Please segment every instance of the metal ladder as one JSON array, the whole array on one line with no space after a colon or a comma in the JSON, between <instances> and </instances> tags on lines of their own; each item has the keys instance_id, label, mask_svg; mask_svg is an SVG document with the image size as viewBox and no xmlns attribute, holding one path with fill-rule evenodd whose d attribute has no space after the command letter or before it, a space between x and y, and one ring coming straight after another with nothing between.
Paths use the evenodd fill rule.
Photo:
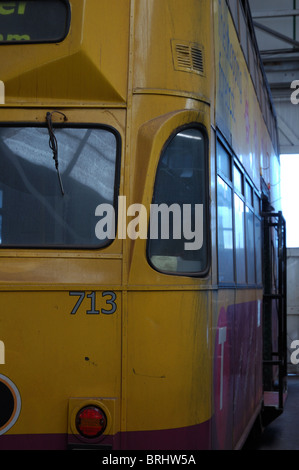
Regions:
<instances>
[{"instance_id":1,"label":"metal ladder","mask_svg":"<svg viewBox=\"0 0 299 470\"><path fill-rule=\"evenodd\" d=\"M263 325L263 367L264 397L272 396L273 400L265 401L267 408L267 421L272 421L278 415L282 413L286 396L287 354L287 318L286 314L287 292L286 265L286 227L285 220L281 212L262 212L263 222L263 250L264 270Z\"/></svg>"}]
</instances>

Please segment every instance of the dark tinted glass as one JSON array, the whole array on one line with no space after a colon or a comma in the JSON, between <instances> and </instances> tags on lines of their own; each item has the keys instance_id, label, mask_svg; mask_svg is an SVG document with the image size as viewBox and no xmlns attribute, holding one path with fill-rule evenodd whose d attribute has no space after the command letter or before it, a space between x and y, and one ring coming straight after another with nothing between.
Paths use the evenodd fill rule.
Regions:
<instances>
[{"instance_id":1,"label":"dark tinted glass","mask_svg":"<svg viewBox=\"0 0 299 470\"><path fill-rule=\"evenodd\" d=\"M153 201L151 209L150 226L149 257L153 266L160 271L184 275L200 273L206 270L208 261L207 242L207 215L208 211L206 167L205 136L199 129L193 128L178 132L168 145L163 153L157 170Z\"/></svg>"},{"instance_id":2,"label":"dark tinted glass","mask_svg":"<svg viewBox=\"0 0 299 470\"><path fill-rule=\"evenodd\" d=\"M76 246L91 247L104 246L108 241L97 239L95 233L96 218L95 211L98 204L109 204L113 207L115 200L115 189L117 150L117 137L112 131L100 128L55 128L55 136L57 140L59 167L64 190L64 196L61 190L52 151L49 147L49 135L47 127L1 127L0 132L0 238L1 246L16 246L51 247L55 246L70 247Z\"/></svg>"},{"instance_id":3,"label":"dark tinted glass","mask_svg":"<svg viewBox=\"0 0 299 470\"><path fill-rule=\"evenodd\" d=\"M70 11L69 2L62 0L32 0L30 1L0 1L0 44L11 44L20 42L24 43L57 42L62 41L68 33L70 21Z\"/></svg>"}]
</instances>

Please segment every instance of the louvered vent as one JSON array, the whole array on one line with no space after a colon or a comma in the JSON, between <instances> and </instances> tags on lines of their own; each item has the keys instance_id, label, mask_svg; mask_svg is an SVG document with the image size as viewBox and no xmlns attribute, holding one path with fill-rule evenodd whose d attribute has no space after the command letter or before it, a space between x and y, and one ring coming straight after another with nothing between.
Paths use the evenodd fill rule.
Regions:
<instances>
[{"instance_id":1,"label":"louvered vent","mask_svg":"<svg viewBox=\"0 0 299 470\"><path fill-rule=\"evenodd\" d=\"M174 69L178 70L197 73L204 75L204 58L203 47L197 44L191 43L185 43L177 41L172 41L172 48L174 64Z\"/></svg>"},{"instance_id":2,"label":"louvered vent","mask_svg":"<svg viewBox=\"0 0 299 470\"><path fill-rule=\"evenodd\" d=\"M193 69L202 74L204 73L203 54L201 49L197 47L191 47L191 53Z\"/></svg>"},{"instance_id":3,"label":"louvered vent","mask_svg":"<svg viewBox=\"0 0 299 470\"><path fill-rule=\"evenodd\" d=\"M190 52L190 47L186 45L177 44L176 47L176 54L177 62L178 66L184 68L188 68L188 69L192 68L192 60Z\"/></svg>"}]
</instances>

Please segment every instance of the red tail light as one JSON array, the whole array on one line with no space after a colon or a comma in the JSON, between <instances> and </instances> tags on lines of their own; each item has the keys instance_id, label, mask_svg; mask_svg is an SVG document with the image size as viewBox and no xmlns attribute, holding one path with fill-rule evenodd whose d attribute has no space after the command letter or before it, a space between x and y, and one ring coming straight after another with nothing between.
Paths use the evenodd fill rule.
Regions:
<instances>
[{"instance_id":1,"label":"red tail light","mask_svg":"<svg viewBox=\"0 0 299 470\"><path fill-rule=\"evenodd\" d=\"M98 407L94 406L86 406L80 410L77 414L76 419L76 427L78 431L83 437L88 438L96 438L100 436L104 432L107 425L107 419L105 414L103 410Z\"/></svg>"}]
</instances>

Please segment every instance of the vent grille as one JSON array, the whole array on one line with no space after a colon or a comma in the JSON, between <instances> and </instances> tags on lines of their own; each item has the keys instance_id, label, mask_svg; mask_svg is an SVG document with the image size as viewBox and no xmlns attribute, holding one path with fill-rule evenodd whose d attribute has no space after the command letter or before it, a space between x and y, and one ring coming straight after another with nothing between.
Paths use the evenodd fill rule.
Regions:
<instances>
[{"instance_id":1,"label":"vent grille","mask_svg":"<svg viewBox=\"0 0 299 470\"><path fill-rule=\"evenodd\" d=\"M204 62L204 54L203 47L197 44L191 43L184 43L176 41L172 41L172 47L174 63L174 69L178 70L197 73L203 75L205 71Z\"/></svg>"},{"instance_id":2,"label":"vent grille","mask_svg":"<svg viewBox=\"0 0 299 470\"><path fill-rule=\"evenodd\" d=\"M202 51L201 49L195 47L191 47L191 51L192 63L194 70L198 71L198 72L203 74L204 72L203 56Z\"/></svg>"},{"instance_id":3,"label":"vent grille","mask_svg":"<svg viewBox=\"0 0 299 470\"><path fill-rule=\"evenodd\" d=\"M190 68L192 67L192 61L189 46L177 44L176 47L176 53L177 63L179 67Z\"/></svg>"}]
</instances>

